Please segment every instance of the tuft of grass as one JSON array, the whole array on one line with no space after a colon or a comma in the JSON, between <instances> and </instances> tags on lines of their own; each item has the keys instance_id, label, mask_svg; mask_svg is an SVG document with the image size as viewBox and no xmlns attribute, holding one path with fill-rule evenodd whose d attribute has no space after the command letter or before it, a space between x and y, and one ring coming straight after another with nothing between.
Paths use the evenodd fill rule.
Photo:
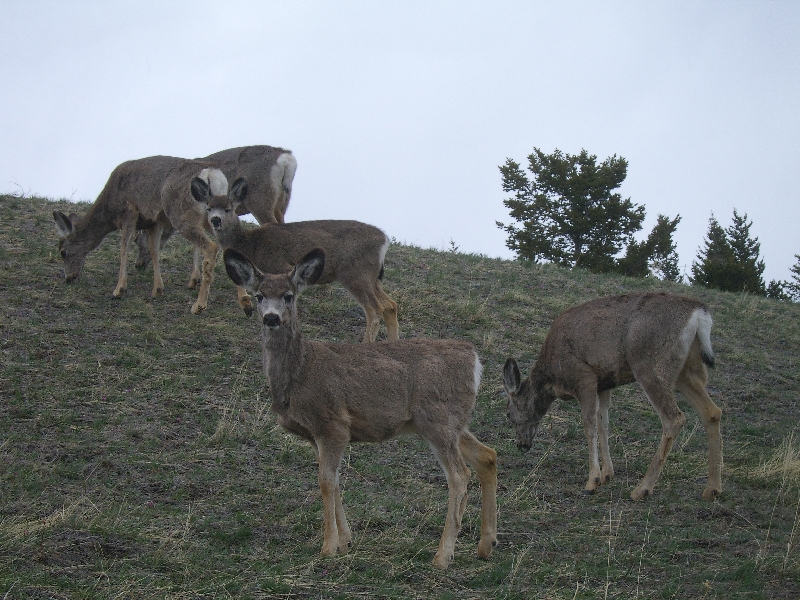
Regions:
<instances>
[{"instance_id":1,"label":"tuft of grass","mask_svg":"<svg viewBox=\"0 0 800 600\"><path fill-rule=\"evenodd\" d=\"M177 235L163 251L164 296L151 299L152 270L137 271L129 264L129 291L123 299L111 298L118 271L119 235L112 234L88 257L82 278L65 286L51 211L76 211L75 205L38 198L0 196L0 597L9 598L381 597L386 598L795 598L800 596L800 488L798 477L797 409L800 398L800 305L649 280L609 276L459 253L454 245L443 251L393 243L387 255L384 288L398 302L401 336L453 337L474 342L484 364L484 376L470 429L499 453L499 545L488 562L474 555L480 532L479 494L474 477L453 564L445 574L431 568L446 513L447 494L444 474L425 443L413 437L348 448L341 471L344 500L354 537L351 552L333 559L320 558L322 514L314 450L277 426L262 369L258 322L240 312L234 287L218 266L207 312L190 315L196 292L187 288L192 248ZM672 451L652 498L634 504L627 496L646 470L661 436L660 422L638 386L614 390L610 442L617 477L591 497L581 494L587 471L587 451L576 401L558 401L544 420L530 454L519 454L506 418L501 369L507 356L516 357L526 375L555 316L571 305L602 295L658 289L695 296L711 307L717 368L710 373L709 392L723 411L725 466L722 497L711 505L700 500L708 467L703 425L689 405L680 402L688 420ZM299 302L304 335L333 342L360 342L365 324L362 311L339 285L311 287Z\"/></svg>"}]
</instances>

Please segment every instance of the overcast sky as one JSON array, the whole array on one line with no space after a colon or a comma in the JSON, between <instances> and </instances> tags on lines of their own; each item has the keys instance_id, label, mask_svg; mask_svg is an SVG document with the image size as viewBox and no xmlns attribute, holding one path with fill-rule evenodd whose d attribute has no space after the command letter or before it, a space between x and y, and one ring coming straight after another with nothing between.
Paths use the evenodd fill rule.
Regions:
<instances>
[{"instance_id":1,"label":"overcast sky","mask_svg":"<svg viewBox=\"0 0 800 600\"><path fill-rule=\"evenodd\" d=\"M524 164L533 148L577 154L584 148L601 160L616 153L629 161L628 177L619 192L648 211L641 237L647 235L659 213L682 216L675 238L687 273L703 241L712 212L724 228L730 224L733 210L749 215L766 264L765 279L788 279L800 247L800 196L796 182L800 163L800 2L479 2L449 1L277 2L63 1L0 0L0 192L94 201L114 167L125 160L160 154L194 157L241 145L266 144L292 149L299 162L287 221L327 218L356 219L378 225L396 239L426 247L449 248L451 241L463 251L512 258L495 221L509 222L498 167L509 157Z\"/></svg>"}]
</instances>

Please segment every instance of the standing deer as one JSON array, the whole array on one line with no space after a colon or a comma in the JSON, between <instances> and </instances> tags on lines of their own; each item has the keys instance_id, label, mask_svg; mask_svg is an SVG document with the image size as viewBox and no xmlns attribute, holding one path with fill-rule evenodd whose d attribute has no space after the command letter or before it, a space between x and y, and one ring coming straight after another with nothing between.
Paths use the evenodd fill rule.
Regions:
<instances>
[{"instance_id":1,"label":"standing deer","mask_svg":"<svg viewBox=\"0 0 800 600\"><path fill-rule=\"evenodd\" d=\"M285 273L308 252L318 246L326 252L325 269L316 284L325 284L338 280L363 308L366 316L366 329L363 341L368 342L376 340L382 315L386 326L388 340L396 340L400 337L397 316L397 305L382 288L385 255L390 241L385 233L376 227L355 221L341 220L306 221L283 224L266 223L257 228L245 229L237 216L237 209L248 195L249 184L245 178L236 179L228 194L217 195L202 178L194 178L191 185L192 194L198 203L205 208L208 224L223 249L233 248L248 258L263 272L273 274ZM240 296L240 301L244 307L247 301Z\"/></svg>"},{"instance_id":2,"label":"standing deer","mask_svg":"<svg viewBox=\"0 0 800 600\"><path fill-rule=\"evenodd\" d=\"M262 326L263 365L272 395L271 407L282 427L308 441L316 452L324 515L324 541L321 554L332 555L346 552L352 538L343 507L338 472L348 442L381 442L403 434L416 433L427 441L446 474L449 493L448 509L444 530L433 565L445 569L453 558L455 542L467 503L468 464L476 471L482 491L481 528L478 555L488 559L496 542L496 451L480 443L467 428L475 404L482 368L473 346L468 341L416 339L366 344L334 344L304 340L297 321L297 296L308 286L318 282L325 270L325 253L320 249L311 250L288 274L261 274L245 256L232 249L224 250L225 269L232 280L255 295Z\"/></svg>"},{"instance_id":3,"label":"standing deer","mask_svg":"<svg viewBox=\"0 0 800 600\"><path fill-rule=\"evenodd\" d=\"M242 176L247 178L250 190L246 201L237 208L238 215L252 213L259 223L273 222L282 223L290 200L292 185L298 163L290 150L263 145L230 148L197 160L214 166L222 171L229 181ZM149 251L149 237L146 230L139 233L136 238L138 250L137 268L144 269L151 259ZM192 274L189 286L193 288L201 281L200 251L195 248ZM171 226L162 233L160 245L161 250L175 229Z\"/></svg>"},{"instance_id":4,"label":"standing deer","mask_svg":"<svg viewBox=\"0 0 800 600\"><path fill-rule=\"evenodd\" d=\"M635 501L651 494L672 446L686 420L673 397L677 388L698 412L706 431L709 456L708 481L702 497L709 502L721 494L722 446L720 423L722 412L713 402L706 391L707 369L715 364L710 338L712 320L705 305L695 299L663 293L639 293L597 299L567 310L555 319L527 379L522 382L516 362L509 357L503 368L504 384L509 398L508 413L516 431L517 446L524 452L529 451L537 426L556 398L577 398L580 404L584 430L589 448L589 475L584 492L594 493L599 486L610 481L614 474L608 443L608 414L612 388L638 381L662 421L662 439L645 475L630 496ZM598 458L598 440L602 459L602 469Z\"/></svg>"}]
</instances>

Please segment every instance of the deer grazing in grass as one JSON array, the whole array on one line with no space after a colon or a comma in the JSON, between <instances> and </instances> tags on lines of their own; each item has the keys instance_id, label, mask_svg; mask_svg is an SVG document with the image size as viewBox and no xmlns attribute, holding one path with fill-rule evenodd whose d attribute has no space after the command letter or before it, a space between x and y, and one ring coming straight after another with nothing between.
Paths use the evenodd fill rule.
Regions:
<instances>
[{"instance_id":1,"label":"deer grazing in grass","mask_svg":"<svg viewBox=\"0 0 800 600\"><path fill-rule=\"evenodd\" d=\"M154 281L152 296L162 295L164 287L158 259L161 247L176 229L195 245L195 265L189 284L190 288L200 287L197 300L192 308L192 314L206 309L218 245L209 237L205 215L190 195L190 181L203 170L217 166L213 160L193 161L175 157L157 156L122 163L116 168L88 213L82 219L55 211L54 217L59 238L59 250L65 264L66 282L72 282L80 275L87 255L111 232L121 229L121 244L119 276L113 295L120 298L127 290L127 264L129 243L137 229L146 232L140 241L147 244L149 256L153 257ZM225 151L213 156L223 164L231 163L230 153L243 157L232 172L256 173L255 178L259 183L247 209L264 218L275 218L275 211L286 210L296 163L289 151L261 145ZM199 265L198 252L203 258L202 273Z\"/></svg>"},{"instance_id":2,"label":"deer grazing in grass","mask_svg":"<svg viewBox=\"0 0 800 600\"><path fill-rule=\"evenodd\" d=\"M521 451L529 451L537 426L556 398L577 398L580 405L584 430L589 445L589 475L584 492L594 493L599 486L610 481L614 474L608 443L608 414L612 388L637 381L662 421L662 440L644 477L630 495L634 501L651 494L672 446L686 419L676 403L674 389L679 390L699 414L706 431L709 456L708 480L702 498L711 501L721 494L722 446L720 423L722 412L713 402L706 391L707 367L714 367L714 357L710 339L712 319L704 304L694 299L662 293L638 293L597 299L566 310L554 320L540 353L526 380L522 380L516 362L509 357L503 369L504 383L509 400L508 415L515 427L517 444ZM603 467L598 459L598 440Z\"/></svg>"},{"instance_id":3,"label":"deer grazing in grass","mask_svg":"<svg viewBox=\"0 0 800 600\"><path fill-rule=\"evenodd\" d=\"M233 248L251 260L261 272L273 274L284 273L300 260L310 250L320 246L326 253L325 268L316 284L326 284L338 280L363 308L366 316L366 329L363 341L368 342L376 340L382 315L386 326L388 340L399 339L396 303L384 291L381 282L384 270L384 259L390 241L385 233L376 227L355 221L341 220L306 221L283 224L266 223L256 228L244 228L237 215L237 209L249 194L249 184L245 178L236 179L228 194L215 194L206 181L198 177L191 184L192 194L199 205L205 208L209 225L222 249ZM244 308L248 303L240 295L240 302Z\"/></svg>"},{"instance_id":4,"label":"deer grazing in grass","mask_svg":"<svg viewBox=\"0 0 800 600\"><path fill-rule=\"evenodd\" d=\"M225 269L232 280L255 295L262 326L263 365L272 395L271 407L282 427L308 441L316 453L324 516L324 541L321 554L330 555L347 552L352 535L344 513L338 472L348 442L381 442L402 434L416 433L427 441L446 474L449 493L448 510L443 534L434 559L434 566L445 569L453 558L455 542L466 506L469 465L476 471L482 491L481 534L477 552L480 557L488 559L496 542L496 451L482 444L467 430L480 382L481 364L471 343L453 340L415 339L365 344L334 344L305 340L299 331L297 316L297 296L325 274L325 252L314 248L287 274L261 274L245 256L232 249L224 250Z\"/></svg>"}]
</instances>

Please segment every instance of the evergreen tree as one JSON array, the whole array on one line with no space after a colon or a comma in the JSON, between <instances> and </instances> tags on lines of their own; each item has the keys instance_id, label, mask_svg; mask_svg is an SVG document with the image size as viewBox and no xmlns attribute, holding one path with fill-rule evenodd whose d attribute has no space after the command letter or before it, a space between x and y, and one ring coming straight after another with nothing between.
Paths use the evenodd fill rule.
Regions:
<instances>
[{"instance_id":1,"label":"evergreen tree","mask_svg":"<svg viewBox=\"0 0 800 600\"><path fill-rule=\"evenodd\" d=\"M641 243L631 239L628 244L625 256L617 261L615 270L625 275L641 277L652 275L663 280L677 282L682 279L679 269L676 247L672 237L681 219L679 215L673 220L659 213L656 224L646 240Z\"/></svg>"},{"instance_id":2,"label":"evergreen tree","mask_svg":"<svg viewBox=\"0 0 800 600\"><path fill-rule=\"evenodd\" d=\"M790 281L785 282L785 289L788 295L796 302L800 302L800 255L794 255L797 261L790 269L792 276Z\"/></svg>"},{"instance_id":3,"label":"evergreen tree","mask_svg":"<svg viewBox=\"0 0 800 600\"><path fill-rule=\"evenodd\" d=\"M596 155L590 155L583 149L579 155L565 154L558 150L549 155L534 147L534 152L528 156L528 171L533 175L530 179L518 163L510 159L500 168L503 180L503 191L514 193L514 197L504 200L505 206L510 209L510 214L521 226L496 224L508 233L507 246L516 252L518 257L536 262L543 260L570 267L584 267L596 272L607 272L615 269L616 264L614 256L619 253L630 236L641 228L645 210L614 192L623 182L627 173L627 160L614 154L598 165Z\"/></svg>"},{"instance_id":4,"label":"evergreen tree","mask_svg":"<svg viewBox=\"0 0 800 600\"><path fill-rule=\"evenodd\" d=\"M760 245L757 238L750 238L750 229L752 222L747 222L747 215L740 216L735 209L733 223L727 230L723 229L712 215L709 224L709 230L704 241L705 247L698 255L699 262L695 261L692 266L691 284L702 285L728 291L745 291L760 295L766 295L766 288L763 281L764 262L759 259Z\"/></svg>"}]
</instances>

